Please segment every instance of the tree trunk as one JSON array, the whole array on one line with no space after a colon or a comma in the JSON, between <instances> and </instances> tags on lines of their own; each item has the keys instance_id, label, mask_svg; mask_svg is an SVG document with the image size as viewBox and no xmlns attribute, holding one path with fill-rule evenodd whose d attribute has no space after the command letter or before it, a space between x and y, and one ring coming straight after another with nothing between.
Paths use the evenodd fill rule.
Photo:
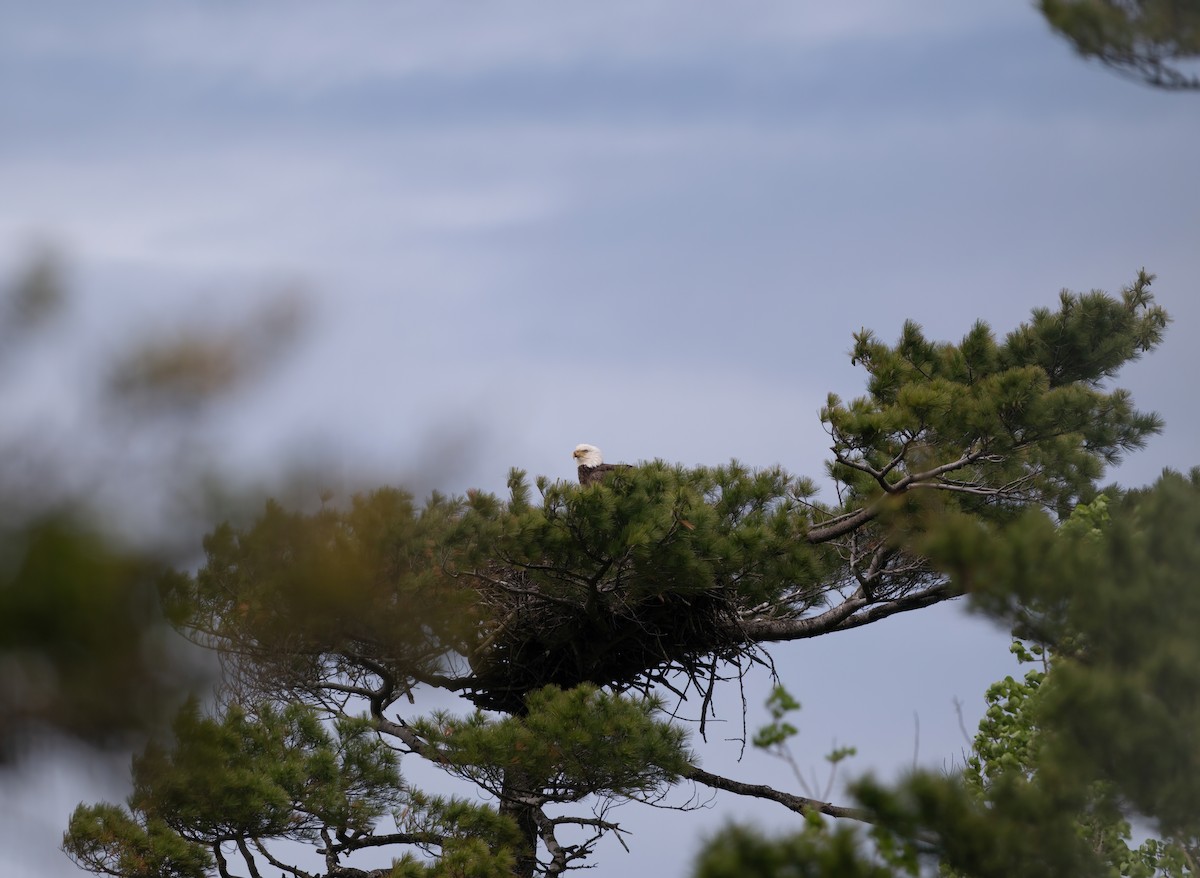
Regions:
<instances>
[{"instance_id":1,"label":"tree trunk","mask_svg":"<svg viewBox=\"0 0 1200 878\"><path fill-rule=\"evenodd\" d=\"M516 860L513 872L514 878L533 878L537 865L536 855L538 842L538 832L535 817L535 807L519 800L530 794L530 779L526 773L516 768L510 768L506 773L499 810L500 814L510 817L517 825L521 840L521 846L516 852Z\"/></svg>"}]
</instances>

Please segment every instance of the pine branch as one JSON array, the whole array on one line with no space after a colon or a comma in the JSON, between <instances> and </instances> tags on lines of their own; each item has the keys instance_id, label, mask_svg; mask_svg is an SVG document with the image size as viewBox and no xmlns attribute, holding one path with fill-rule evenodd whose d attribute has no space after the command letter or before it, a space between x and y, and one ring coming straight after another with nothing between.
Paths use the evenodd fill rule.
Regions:
<instances>
[{"instance_id":1,"label":"pine branch","mask_svg":"<svg viewBox=\"0 0 1200 878\"><path fill-rule=\"evenodd\" d=\"M236 878L228 871L227 862L221 851L219 842L213 842L212 847L220 878Z\"/></svg>"},{"instance_id":2,"label":"pine branch","mask_svg":"<svg viewBox=\"0 0 1200 878\"><path fill-rule=\"evenodd\" d=\"M867 810L835 805L813 799L779 791L769 786L749 784L716 775L693 766L686 771L683 776L714 789L723 790L740 795L765 799L774 801L802 815L807 815L815 812L838 818L846 818L871 823Z\"/></svg>"},{"instance_id":3,"label":"pine branch","mask_svg":"<svg viewBox=\"0 0 1200 878\"><path fill-rule=\"evenodd\" d=\"M865 625L893 615L927 607L959 596L948 580L928 588L888 602L874 605L868 611L848 619L832 630L847 630Z\"/></svg>"},{"instance_id":4,"label":"pine branch","mask_svg":"<svg viewBox=\"0 0 1200 878\"><path fill-rule=\"evenodd\" d=\"M873 603L861 592L817 616L798 619L753 619L745 621L742 626L747 640L754 642L778 642L810 638L835 631L852 629L897 614L923 608L958 596L948 580L930 587L889 601ZM865 612L858 612L869 607Z\"/></svg>"},{"instance_id":5,"label":"pine branch","mask_svg":"<svg viewBox=\"0 0 1200 878\"><path fill-rule=\"evenodd\" d=\"M380 715L375 715L373 719L374 726L379 732L390 735L400 740L413 752L428 759L437 761L436 750L420 737L413 729L403 722L395 722L388 720Z\"/></svg>"},{"instance_id":6,"label":"pine branch","mask_svg":"<svg viewBox=\"0 0 1200 878\"><path fill-rule=\"evenodd\" d=\"M398 844L443 846L446 840L446 836L431 832L400 832L383 835L372 835L349 839L331 846L327 851L336 854L350 852L365 848L386 846ZM316 853L323 854L327 852L326 848L318 848Z\"/></svg>"},{"instance_id":7,"label":"pine branch","mask_svg":"<svg viewBox=\"0 0 1200 878\"><path fill-rule=\"evenodd\" d=\"M893 470L900 461L899 456L890 461L884 470L877 470L863 462L845 458L837 448L833 449L839 463L868 474L879 481L887 496L899 495L914 487L930 486L940 484L936 480L947 474L968 466L984 458L984 450L981 443L974 450L966 452L957 459L921 472L908 474L893 484L886 482L885 474ZM851 533L877 517L881 513L884 497L860 509L834 518L819 527L811 529L805 534L805 540L811 544L821 544Z\"/></svg>"},{"instance_id":8,"label":"pine branch","mask_svg":"<svg viewBox=\"0 0 1200 878\"><path fill-rule=\"evenodd\" d=\"M296 867L290 866L280 861L270 854L269 850L257 839L253 839L254 846L270 864L274 867L290 873L297 878L315 878L310 874Z\"/></svg>"},{"instance_id":9,"label":"pine branch","mask_svg":"<svg viewBox=\"0 0 1200 878\"><path fill-rule=\"evenodd\" d=\"M538 808L531 811L538 830L538 834L550 855L550 861L544 869L547 875L559 875L568 869L569 851L558 841L554 831L556 825Z\"/></svg>"},{"instance_id":10,"label":"pine branch","mask_svg":"<svg viewBox=\"0 0 1200 878\"><path fill-rule=\"evenodd\" d=\"M236 841L237 847L248 867L251 878L262 878L258 870L256 862L253 856L243 838L238 838Z\"/></svg>"},{"instance_id":11,"label":"pine branch","mask_svg":"<svg viewBox=\"0 0 1200 878\"><path fill-rule=\"evenodd\" d=\"M878 516L881 510L879 505L875 504L832 519L820 527L809 530L804 537L807 542L814 545L824 543L853 532Z\"/></svg>"}]
</instances>

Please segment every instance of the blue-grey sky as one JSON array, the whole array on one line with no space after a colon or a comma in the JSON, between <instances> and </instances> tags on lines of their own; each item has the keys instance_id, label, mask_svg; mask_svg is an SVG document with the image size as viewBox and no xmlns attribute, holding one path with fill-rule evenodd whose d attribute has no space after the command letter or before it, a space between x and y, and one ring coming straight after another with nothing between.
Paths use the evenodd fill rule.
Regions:
<instances>
[{"instance_id":1,"label":"blue-grey sky","mask_svg":"<svg viewBox=\"0 0 1200 878\"><path fill-rule=\"evenodd\" d=\"M207 426L229 466L250 473L296 455L324 455L349 476L448 489L502 489L509 466L571 479L575 443L597 443L613 461L660 457L688 464L739 460L820 476L828 442L816 416L829 391L853 397L864 385L848 358L852 332L867 326L890 340L910 316L937 338L957 339L980 317L1003 333L1064 288L1120 290L1143 266L1159 275L1154 290L1176 318L1163 348L1121 376L1141 406L1164 414L1168 429L1115 475L1131 485L1200 462L1200 420L1189 383L1200 370L1195 279L1200 276L1200 97L1154 92L1075 58L1026 1L1010 0L819 3L767 0L750 5L670 0L581 4L0 2L0 274L10 275L36 242L51 240L68 256L79 306L72 349L104 344L150 324L244 314L285 285L306 289L309 327L288 358ZM963 749L952 699L962 699L969 728L979 719L985 685L1011 669L1005 634L948 606L776 651L781 674L803 703L801 757L818 767L833 738L860 747L851 769L893 773L913 763L914 712L920 716L919 761L941 766ZM54 846L74 802L122 791L47 756L55 771L5 787L0 848L14 878L75 874ZM617 816L633 831L630 855L609 844L594 875L684 874L701 833L738 814L785 827L789 812L722 796L698 816L631 806ZM707 767L753 781L780 781L779 765L719 740L699 747ZM761 721L766 680L750 681L751 726ZM70 387L58 387L44 405L69 407ZM726 711L737 728L737 692Z\"/></svg>"}]
</instances>

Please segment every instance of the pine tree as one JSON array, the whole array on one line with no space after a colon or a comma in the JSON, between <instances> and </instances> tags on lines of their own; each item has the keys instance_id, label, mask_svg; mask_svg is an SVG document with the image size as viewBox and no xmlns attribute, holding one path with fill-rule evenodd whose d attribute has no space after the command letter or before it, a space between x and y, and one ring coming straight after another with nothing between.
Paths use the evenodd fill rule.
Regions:
<instances>
[{"instance_id":1,"label":"pine tree","mask_svg":"<svg viewBox=\"0 0 1200 878\"><path fill-rule=\"evenodd\" d=\"M755 470L739 463L687 469L655 460L586 487L511 474L507 499L477 492L419 502L399 489L383 489L313 511L294 511L273 503L249 526L221 525L206 538L204 566L164 577L161 590L167 614L180 631L222 656L226 686L211 718L186 711L169 740L138 761L130 810L80 806L63 842L69 854L92 871L121 876L233 873L232 856L254 877L265 864L293 875L555 875L584 862L602 836L623 832L607 811L623 800L655 801L680 780L776 801L807 817L848 814L849 809L778 789L749 785L704 770L689 738L663 713L664 698L695 694L707 720L715 687L768 657L771 644L857 627L954 598L970 585L975 555L955 554L949 534L969 545L1025 525L1030 510L1059 517L1094 497L1103 470L1162 427L1109 382L1122 366L1159 344L1167 322L1144 273L1120 296L1068 293L1000 340L980 322L958 344L933 342L911 321L892 346L865 330L856 335L853 357L867 372L867 394L847 402L831 395L821 414L834 450L828 469L836 502L819 502L815 481L774 468ZM434 797L412 788L385 757L394 749L475 785L491 804ZM283 861L279 841L310 841L325 862L319 873ZM476 708L464 715L414 706L440 691L457 695ZM839 831L832 856L850 857L852 836ZM379 868L380 849L400 860Z\"/></svg>"},{"instance_id":2,"label":"pine tree","mask_svg":"<svg viewBox=\"0 0 1200 878\"><path fill-rule=\"evenodd\" d=\"M1173 90L1200 90L1200 77L1186 70L1189 63L1193 68L1200 55L1200 3L1195 0L1041 0L1039 6L1048 23L1069 41L1083 57L1096 59L1117 72L1158 88Z\"/></svg>"},{"instance_id":3,"label":"pine tree","mask_svg":"<svg viewBox=\"0 0 1200 878\"><path fill-rule=\"evenodd\" d=\"M871 835L813 825L792 836L771 839L745 828L731 828L712 842L697 865L697 876L823 874L824 864L836 861L843 875L918 875L927 863L949 878L1032 875L1078 878L1106 875L1128 878L1184 878L1200 872L1200 704L1200 652L1195 635L1200 616L1196 574L1200 560L1200 471L1187 478L1167 472L1152 489L1097 497L1060 526L1036 511L1027 511L1015 525L997 534L965 520L954 531L954 566L960 579L972 579L972 602L1033 641L1013 644L1021 660L1040 664L1019 682L1010 677L992 686L971 757L961 774L917 773L891 788L868 779L854 785L862 819L874 825ZM1152 835L1135 847L1131 843L1133 818Z\"/></svg>"}]
</instances>

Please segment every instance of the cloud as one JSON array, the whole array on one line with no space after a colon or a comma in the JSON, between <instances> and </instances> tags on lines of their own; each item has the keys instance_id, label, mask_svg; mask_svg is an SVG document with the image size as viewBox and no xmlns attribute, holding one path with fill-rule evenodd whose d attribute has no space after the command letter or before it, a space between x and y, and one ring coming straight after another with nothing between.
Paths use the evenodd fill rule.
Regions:
<instances>
[{"instance_id":1,"label":"cloud","mask_svg":"<svg viewBox=\"0 0 1200 878\"><path fill-rule=\"evenodd\" d=\"M61 11L8 13L13 20L0 44L6 54L59 61L68 56L113 64L137 63L153 69L234 77L246 85L308 93L368 80L437 76L468 76L516 67L553 71L582 64L625 65L676 63L682 59L768 51L801 52L852 41L938 39L991 26L1013 17L999 4L982 10L949 0L931 0L917 9L880 0L848 4L764 0L750 8L705 2L681 4L670 0L620 0L603 4L535 4L473 5L366 3L352 9L317 2L261 5L189 3L141 7L135 16L121 16L87 3L77 3L70 18Z\"/></svg>"},{"instance_id":2,"label":"cloud","mask_svg":"<svg viewBox=\"0 0 1200 878\"><path fill-rule=\"evenodd\" d=\"M0 207L0 241L21 238L30 229L49 229L88 260L137 262L189 270L211 268L255 270L271 267L294 271L332 262L352 263L370 251L403 252L407 242L440 240L445 247L462 235L478 235L494 229L550 220L560 208L553 181L494 175L474 180L456 180L443 173L405 173L378 162L359 162L334 150L286 149L282 145L255 147L242 144L223 150L180 149L148 154L113 155L87 162L42 155L14 156L0 172L6 196Z\"/></svg>"}]
</instances>

